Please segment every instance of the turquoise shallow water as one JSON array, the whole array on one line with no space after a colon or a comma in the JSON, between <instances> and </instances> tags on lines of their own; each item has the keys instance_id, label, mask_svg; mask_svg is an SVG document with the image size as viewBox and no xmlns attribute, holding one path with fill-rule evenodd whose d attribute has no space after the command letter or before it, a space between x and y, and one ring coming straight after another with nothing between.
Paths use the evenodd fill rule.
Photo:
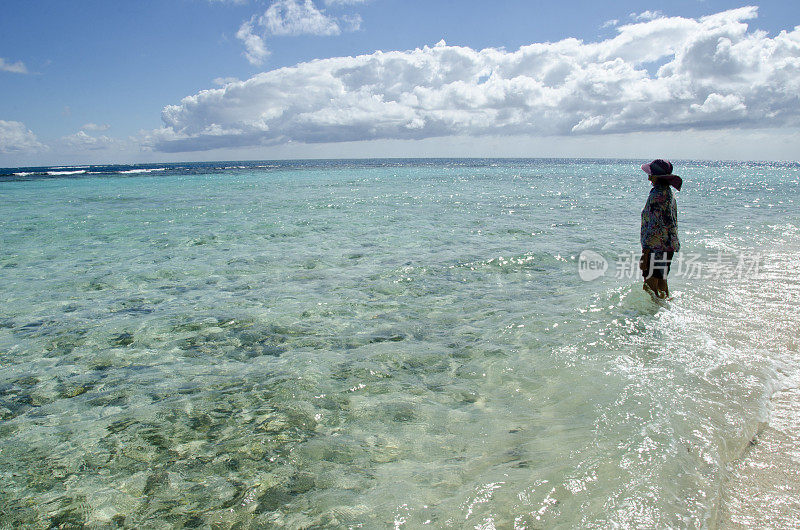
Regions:
<instances>
[{"instance_id":1,"label":"turquoise shallow water","mask_svg":"<svg viewBox=\"0 0 800 530\"><path fill-rule=\"evenodd\" d=\"M635 161L528 160L441 160L161 166L161 171L53 174L9 170L1 180L0 329L0 521L12 525L121 525L133 527L498 527L713 526L724 499L728 469L768 417L768 396L796 371L799 290L793 271L800 257L799 165L680 162L685 188L677 194L683 255L695 257L696 268L670 276L675 298L669 308L658 307L617 264L638 249L639 214L650 186ZM578 255L594 249L611 263L605 276L585 282L578 275Z\"/></svg>"}]
</instances>

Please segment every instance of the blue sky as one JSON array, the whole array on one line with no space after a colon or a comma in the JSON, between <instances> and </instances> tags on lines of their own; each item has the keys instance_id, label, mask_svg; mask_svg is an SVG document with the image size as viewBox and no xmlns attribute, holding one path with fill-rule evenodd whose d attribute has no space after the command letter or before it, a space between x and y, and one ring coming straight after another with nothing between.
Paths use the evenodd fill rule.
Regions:
<instances>
[{"instance_id":1,"label":"blue sky","mask_svg":"<svg viewBox=\"0 0 800 530\"><path fill-rule=\"evenodd\" d=\"M792 159L797 155L800 108L791 76L800 76L796 25L800 24L800 2L766 1L751 3L706 0L597 2L356 0L175 0L115 2L104 0L6 0L0 10L0 165L354 156L649 156L657 148L674 157ZM547 50L546 64L512 54L521 48L536 43L559 43L566 38L583 41ZM621 34L634 40L630 47L669 46L672 33L676 48L665 53L642 51L639 56L619 44ZM758 8L709 21L702 18L749 6ZM751 70L760 52L758 72L745 79L741 72ZM503 54L477 54L486 48L504 49ZM332 59L292 70L293 66L318 59ZM546 77L562 69L564 78L553 82ZM404 52L396 56L375 55L375 50ZM700 53L707 53L694 67L688 61ZM359 55L371 56L369 61L344 61ZM428 46L428 52L403 53ZM657 86L670 86L668 97ZM730 49L708 49L710 43ZM658 71L671 61L679 65ZM584 45L602 43L602 50Z\"/></svg>"}]
</instances>

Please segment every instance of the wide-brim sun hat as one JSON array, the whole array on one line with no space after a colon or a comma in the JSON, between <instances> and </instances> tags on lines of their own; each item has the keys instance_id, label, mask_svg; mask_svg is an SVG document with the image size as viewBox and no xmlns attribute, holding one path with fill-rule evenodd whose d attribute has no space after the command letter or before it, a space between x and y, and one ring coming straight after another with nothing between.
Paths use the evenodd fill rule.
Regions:
<instances>
[{"instance_id":1,"label":"wide-brim sun hat","mask_svg":"<svg viewBox=\"0 0 800 530\"><path fill-rule=\"evenodd\" d=\"M677 190L679 191L682 185L682 179L677 175L672 175L673 168L672 164L667 160L661 159L656 159L649 163L641 165L641 169L648 175L658 177L658 180L665 184L673 186Z\"/></svg>"}]
</instances>

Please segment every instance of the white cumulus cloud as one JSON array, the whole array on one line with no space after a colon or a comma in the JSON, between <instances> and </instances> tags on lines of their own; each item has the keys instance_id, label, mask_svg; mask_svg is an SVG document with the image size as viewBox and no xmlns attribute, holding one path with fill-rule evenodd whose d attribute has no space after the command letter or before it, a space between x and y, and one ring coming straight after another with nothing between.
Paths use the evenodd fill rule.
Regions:
<instances>
[{"instance_id":1,"label":"white cumulus cloud","mask_svg":"<svg viewBox=\"0 0 800 530\"><path fill-rule=\"evenodd\" d=\"M10 62L0 56L0 71L4 71L14 73L26 74L29 73L25 64L21 61L14 62Z\"/></svg>"},{"instance_id":2,"label":"white cumulus cloud","mask_svg":"<svg viewBox=\"0 0 800 530\"><path fill-rule=\"evenodd\" d=\"M663 13L657 10L655 11L647 10L640 13L630 13L629 16L633 19L639 21L643 21L643 20L647 21L652 20L663 17Z\"/></svg>"},{"instance_id":3,"label":"white cumulus cloud","mask_svg":"<svg viewBox=\"0 0 800 530\"><path fill-rule=\"evenodd\" d=\"M245 56L251 64L258 65L262 64L265 59L271 54L266 47L264 39L253 31L253 19L242 24L235 36L244 43L245 49Z\"/></svg>"},{"instance_id":4,"label":"white cumulus cloud","mask_svg":"<svg viewBox=\"0 0 800 530\"><path fill-rule=\"evenodd\" d=\"M663 130L778 127L800 125L800 27L769 37L764 31L750 30L746 21L757 17L756 7L745 7L698 18L667 17L615 27L616 36L593 44L574 39L527 45L515 51L449 46L442 42L433 47L318 60L270 71L215 89L202 91L162 110L163 127L150 135L150 143L157 151L176 152L285 143L291 141L311 143L385 139L417 139L456 135L581 135ZM662 65L656 72L647 72L654 61Z\"/></svg>"},{"instance_id":5,"label":"white cumulus cloud","mask_svg":"<svg viewBox=\"0 0 800 530\"><path fill-rule=\"evenodd\" d=\"M0 153L7 154L43 150L47 148L40 143L34 133L27 128L22 122L0 120Z\"/></svg>"},{"instance_id":6,"label":"white cumulus cloud","mask_svg":"<svg viewBox=\"0 0 800 530\"><path fill-rule=\"evenodd\" d=\"M266 44L267 38L275 36L296 36L303 35L332 36L339 35L344 31L356 31L361 28L362 18L357 14L334 17L328 15L322 10L318 9L312 0L275 0L262 15L252 17L241 25L236 35L238 39L242 41L245 47L245 56L251 64L260 65L270 54Z\"/></svg>"},{"instance_id":7,"label":"white cumulus cloud","mask_svg":"<svg viewBox=\"0 0 800 530\"><path fill-rule=\"evenodd\" d=\"M312 0L276 0L259 19L259 25L263 27L268 35L284 36L289 35L340 35L341 30L335 19L326 15L315 6Z\"/></svg>"},{"instance_id":8,"label":"white cumulus cloud","mask_svg":"<svg viewBox=\"0 0 800 530\"><path fill-rule=\"evenodd\" d=\"M746 107L739 96L732 94L723 95L715 93L711 93L702 104L691 104L692 110L707 113L719 114L727 112L742 112L746 111Z\"/></svg>"},{"instance_id":9,"label":"white cumulus cloud","mask_svg":"<svg viewBox=\"0 0 800 530\"><path fill-rule=\"evenodd\" d=\"M74 134L67 136L61 138L61 144L68 149L74 151L83 151L107 149L116 145L117 141L107 136L94 137L81 130Z\"/></svg>"}]
</instances>

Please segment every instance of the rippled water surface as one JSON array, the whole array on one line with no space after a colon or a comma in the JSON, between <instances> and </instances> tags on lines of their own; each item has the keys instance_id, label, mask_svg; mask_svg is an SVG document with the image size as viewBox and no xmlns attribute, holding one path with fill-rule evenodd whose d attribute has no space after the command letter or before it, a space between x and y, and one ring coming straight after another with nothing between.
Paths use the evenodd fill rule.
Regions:
<instances>
[{"instance_id":1,"label":"rippled water surface","mask_svg":"<svg viewBox=\"0 0 800 530\"><path fill-rule=\"evenodd\" d=\"M487 161L439 160L170 166L147 172L122 167L97 174L13 170L0 179L0 495L0 522L12 525L116 525L134 527L455 527L507 528L713 525L726 495L726 472L763 424L772 392L796 373L799 286L792 271L800 258L799 165L680 163L675 167L686 181L678 199L683 256L695 258L695 267L672 272L670 284L676 298L666 308L652 302L623 264L638 247L639 215L650 187L636 161ZM605 276L586 282L578 276L578 255L591 248L611 264Z\"/></svg>"}]
</instances>

